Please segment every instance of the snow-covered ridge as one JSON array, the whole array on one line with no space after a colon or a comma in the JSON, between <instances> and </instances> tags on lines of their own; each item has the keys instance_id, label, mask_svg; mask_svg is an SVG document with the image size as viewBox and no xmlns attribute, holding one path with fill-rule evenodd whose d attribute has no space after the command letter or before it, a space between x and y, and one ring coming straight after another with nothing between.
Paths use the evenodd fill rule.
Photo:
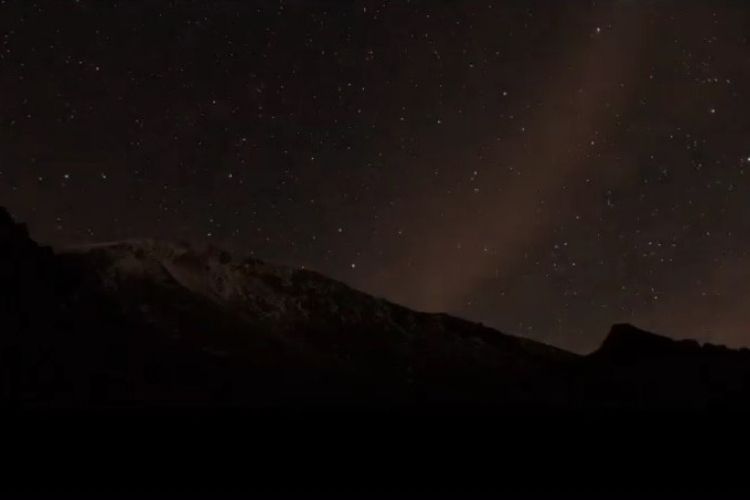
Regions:
<instances>
[{"instance_id":1,"label":"snow-covered ridge","mask_svg":"<svg viewBox=\"0 0 750 500\"><path fill-rule=\"evenodd\" d=\"M124 281L143 280L165 287L181 287L223 305L240 309L247 313L274 320L297 321L308 319L313 311L319 316L322 310L335 315L344 323L364 320L363 315L381 317L390 315L388 309L397 306L357 291L341 283L305 269L267 263L253 258L237 259L225 251L212 247L201 249L148 239L101 243L66 249L65 254L87 254L95 259L102 280L108 288L117 289Z\"/></svg>"},{"instance_id":2,"label":"snow-covered ridge","mask_svg":"<svg viewBox=\"0 0 750 500\"><path fill-rule=\"evenodd\" d=\"M522 352L545 356L564 356L559 350L517 337L506 335L478 324L443 314L421 313L356 290L342 283L309 270L267 263L253 258L238 259L217 248L196 249L180 245L151 240L129 240L81 247L66 252L85 254L85 262L94 266L104 286L112 291L114 296L134 301L134 294L124 290L135 282L146 286L142 289L152 291L157 288L174 294L154 306L162 308L183 300L187 291L193 297L202 297L242 318L249 325L271 325L274 332L320 332L315 342L333 343L368 342L367 351L387 348L403 355L419 344L443 357L456 357L477 360L478 355L495 364L500 358L511 359L514 353ZM336 339L323 340L328 336L324 332L332 333Z\"/></svg>"}]
</instances>

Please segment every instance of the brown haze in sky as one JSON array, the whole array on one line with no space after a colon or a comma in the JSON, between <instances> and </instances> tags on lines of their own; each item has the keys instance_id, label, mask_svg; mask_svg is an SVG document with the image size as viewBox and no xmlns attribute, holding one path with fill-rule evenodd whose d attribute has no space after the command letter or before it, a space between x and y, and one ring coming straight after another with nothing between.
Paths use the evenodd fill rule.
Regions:
<instances>
[{"instance_id":1,"label":"brown haze in sky","mask_svg":"<svg viewBox=\"0 0 750 500\"><path fill-rule=\"evenodd\" d=\"M551 238L550 225L556 224L569 209L570 199L576 196L577 187L602 164L585 154L608 136L608 132L626 107L633 105L635 81L647 64L648 54L643 45L644 32L650 28L639 11L607 6L591 17L615 20L605 31L593 31L590 44L579 50L570 51L560 50L560 58L548 67L535 69L546 83L536 98L541 104L532 117L518 124L520 134L500 144L490 153L495 159L493 169L482 169L477 175L481 182L478 192L452 198L416 196L428 205L415 207L421 214L405 216L406 220L422 221L422 227L413 228L422 237L396 265L386 281L377 285L388 296L396 297L415 307L436 311L450 310L490 275L502 279L516 272L524 253Z\"/></svg>"}]
</instances>

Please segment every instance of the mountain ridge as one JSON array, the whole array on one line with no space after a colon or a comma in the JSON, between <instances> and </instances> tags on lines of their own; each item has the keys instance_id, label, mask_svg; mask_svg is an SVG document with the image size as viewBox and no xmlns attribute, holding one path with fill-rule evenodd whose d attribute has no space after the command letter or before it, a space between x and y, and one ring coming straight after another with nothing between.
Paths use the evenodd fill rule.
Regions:
<instances>
[{"instance_id":1,"label":"mountain ridge","mask_svg":"<svg viewBox=\"0 0 750 500\"><path fill-rule=\"evenodd\" d=\"M750 357L747 351L670 339L627 325L615 324L599 348L589 355L579 355L445 314L419 312L367 294L310 270L269 264L254 258L238 259L216 247L203 250L152 240L130 240L90 245L58 252L31 241L25 226L0 209L0 271L2 278L0 319L7 325L0 347L3 386L0 405L83 406L179 405L260 407L385 408L588 408L654 406L744 405L750 390Z\"/></svg>"}]
</instances>

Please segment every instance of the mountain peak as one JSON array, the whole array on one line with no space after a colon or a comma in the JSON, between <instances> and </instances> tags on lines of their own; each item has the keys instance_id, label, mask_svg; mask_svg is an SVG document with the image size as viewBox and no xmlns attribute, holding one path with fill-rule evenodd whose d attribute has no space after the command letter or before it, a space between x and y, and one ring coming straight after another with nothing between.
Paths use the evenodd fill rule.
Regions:
<instances>
[{"instance_id":1,"label":"mountain peak","mask_svg":"<svg viewBox=\"0 0 750 500\"><path fill-rule=\"evenodd\" d=\"M40 246L31 238L26 224L17 222L9 212L8 210L0 206L0 255L3 259L0 263L0 267L19 268L24 266L37 267L42 264L38 262L35 263L35 259L41 259L47 262L52 254L51 248L46 246ZM17 269L13 272L22 272Z\"/></svg>"},{"instance_id":2,"label":"mountain peak","mask_svg":"<svg viewBox=\"0 0 750 500\"><path fill-rule=\"evenodd\" d=\"M4 241L12 239L28 240L29 238L28 231L26 225L21 223L17 223L7 209L1 206L0 207L0 240Z\"/></svg>"},{"instance_id":3,"label":"mountain peak","mask_svg":"<svg viewBox=\"0 0 750 500\"><path fill-rule=\"evenodd\" d=\"M14 224L15 222L14 220L8 211L5 207L0 206L0 225Z\"/></svg>"},{"instance_id":4,"label":"mountain peak","mask_svg":"<svg viewBox=\"0 0 750 500\"><path fill-rule=\"evenodd\" d=\"M700 350L700 346L695 340L677 340L640 329L632 324L620 323L612 326L608 335L600 347L593 355L604 356L608 358L625 359L638 359L660 357L671 355L677 352L683 352L691 350Z\"/></svg>"}]
</instances>

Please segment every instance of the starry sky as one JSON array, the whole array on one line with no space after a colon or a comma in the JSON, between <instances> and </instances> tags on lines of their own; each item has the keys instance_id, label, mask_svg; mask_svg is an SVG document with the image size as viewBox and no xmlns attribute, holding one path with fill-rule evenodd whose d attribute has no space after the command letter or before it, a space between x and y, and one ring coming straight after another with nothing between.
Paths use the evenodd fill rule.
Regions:
<instances>
[{"instance_id":1,"label":"starry sky","mask_svg":"<svg viewBox=\"0 0 750 500\"><path fill-rule=\"evenodd\" d=\"M671 0L559 1L301 1L64 1L0 0L0 202L28 224L34 238L57 247L134 237L150 237L225 247L237 254L312 268L363 290L421 310L450 312L513 333L584 353L596 347L612 323L626 321L672 336L750 347L750 6L744 2Z\"/></svg>"}]
</instances>

